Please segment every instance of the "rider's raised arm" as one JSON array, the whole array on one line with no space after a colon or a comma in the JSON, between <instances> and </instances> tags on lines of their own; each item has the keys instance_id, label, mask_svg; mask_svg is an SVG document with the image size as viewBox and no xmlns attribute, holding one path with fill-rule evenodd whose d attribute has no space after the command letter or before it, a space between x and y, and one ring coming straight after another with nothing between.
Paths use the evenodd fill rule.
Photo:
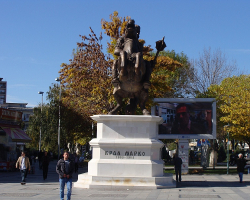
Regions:
<instances>
[{"instance_id":1,"label":"rider's raised arm","mask_svg":"<svg viewBox=\"0 0 250 200\"><path fill-rule=\"evenodd\" d=\"M154 59L154 60L151 61L151 65L153 69L156 63L156 61L160 51L163 51L166 46L165 42L164 41L165 36L164 38L163 36L163 39L158 41L156 41L156 48L157 50L156 55Z\"/></svg>"}]
</instances>

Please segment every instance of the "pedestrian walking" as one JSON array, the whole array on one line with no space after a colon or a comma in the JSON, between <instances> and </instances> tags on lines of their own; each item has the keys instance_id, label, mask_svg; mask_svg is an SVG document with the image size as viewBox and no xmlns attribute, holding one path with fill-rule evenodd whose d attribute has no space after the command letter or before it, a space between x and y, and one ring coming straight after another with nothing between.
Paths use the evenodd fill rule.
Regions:
<instances>
[{"instance_id":1,"label":"pedestrian walking","mask_svg":"<svg viewBox=\"0 0 250 200\"><path fill-rule=\"evenodd\" d=\"M18 159L16 163L16 168L19 168L21 173L21 183L22 185L26 184L26 180L25 180L27 175L27 171L30 170L30 165L29 158L25 156L25 152L23 150L21 154L21 155Z\"/></svg>"},{"instance_id":2,"label":"pedestrian walking","mask_svg":"<svg viewBox=\"0 0 250 200\"><path fill-rule=\"evenodd\" d=\"M65 183L67 186L67 200L69 200L71 199L72 185L72 175L74 171L74 161L70 160L69 158L69 154L66 150L63 155L63 158L58 161L56 167L56 171L59 175L60 189L60 196L61 200L64 200L64 193Z\"/></svg>"},{"instance_id":3,"label":"pedestrian walking","mask_svg":"<svg viewBox=\"0 0 250 200\"><path fill-rule=\"evenodd\" d=\"M33 164L33 160L35 164L35 158L33 153L32 152L30 159L31 163L30 161L31 166Z\"/></svg>"},{"instance_id":4,"label":"pedestrian walking","mask_svg":"<svg viewBox=\"0 0 250 200\"><path fill-rule=\"evenodd\" d=\"M37 152L35 150L34 155L34 163L36 163L37 157Z\"/></svg>"},{"instance_id":5,"label":"pedestrian walking","mask_svg":"<svg viewBox=\"0 0 250 200\"><path fill-rule=\"evenodd\" d=\"M42 168L42 162L43 152L41 151L39 151L38 155L39 167L40 171Z\"/></svg>"},{"instance_id":6,"label":"pedestrian walking","mask_svg":"<svg viewBox=\"0 0 250 200\"><path fill-rule=\"evenodd\" d=\"M79 158L77 154L75 152L74 156L75 168L75 173L77 173L78 172L78 168Z\"/></svg>"},{"instance_id":7,"label":"pedestrian walking","mask_svg":"<svg viewBox=\"0 0 250 200\"><path fill-rule=\"evenodd\" d=\"M50 160L50 158L47 151L46 152L45 150L44 155L42 158L42 163L43 175L43 179L46 180L47 179L48 169L49 164Z\"/></svg>"},{"instance_id":8,"label":"pedestrian walking","mask_svg":"<svg viewBox=\"0 0 250 200\"><path fill-rule=\"evenodd\" d=\"M174 162L176 177L176 182L179 182L177 181L181 182L181 171L182 159L179 157L178 156L177 152L174 157Z\"/></svg>"},{"instance_id":9,"label":"pedestrian walking","mask_svg":"<svg viewBox=\"0 0 250 200\"><path fill-rule=\"evenodd\" d=\"M242 154L241 153L237 156L239 157L237 161L237 171L239 175L240 183L244 182L243 181L243 175L246 163L246 160L244 159Z\"/></svg>"}]
</instances>

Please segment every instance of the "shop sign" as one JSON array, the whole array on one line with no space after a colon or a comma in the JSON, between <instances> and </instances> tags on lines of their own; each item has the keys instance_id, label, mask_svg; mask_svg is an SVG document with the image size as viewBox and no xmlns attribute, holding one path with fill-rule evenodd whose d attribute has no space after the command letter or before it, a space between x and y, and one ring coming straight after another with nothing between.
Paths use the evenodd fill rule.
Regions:
<instances>
[{"instance_id":1,"label":"shop sign","mask_svg":"<svg viewBox=\"0 0 250 200\"><path fill-rule=\"evenodd\" d=\"M0 109L0 118L5 120L20 121L22 120L22 112L15 111L7 109L1 108Z\"/></svg>"}]
</instances>

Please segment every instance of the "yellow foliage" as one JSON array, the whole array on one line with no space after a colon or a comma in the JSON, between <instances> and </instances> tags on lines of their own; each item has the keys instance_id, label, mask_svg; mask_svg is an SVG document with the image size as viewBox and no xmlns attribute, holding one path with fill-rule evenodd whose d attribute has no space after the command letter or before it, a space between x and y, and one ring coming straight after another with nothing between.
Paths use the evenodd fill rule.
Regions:
<instances>
[{"instance_id":1,"label":"yellow foliage","mask_svg":"<svg viewBox=\"0 0 250 200\"><path fill-rule=\"evenodd\" d=\"M230 125L227 129L234 138L239 140L246 141L250 141L250 111L250 100L249 102L250 96L250 75L242 75L240 76L235 76L228 78L224 79L220 85L213 85L208 89L215 93L217 97L217 102L219 102L218 106L220 111L223 115L218 119L225 124L229 124Z\"/></svg>"}]
</instances>

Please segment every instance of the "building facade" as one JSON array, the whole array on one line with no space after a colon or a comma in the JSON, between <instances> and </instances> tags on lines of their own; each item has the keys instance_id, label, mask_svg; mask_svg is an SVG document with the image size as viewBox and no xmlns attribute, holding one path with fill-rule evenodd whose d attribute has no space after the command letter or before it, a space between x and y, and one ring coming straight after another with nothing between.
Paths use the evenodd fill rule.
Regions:
<instances>
[{"instance_id":1,"label":"building facade","mask_svg":"<svg viewBox=\"0 0 250 200\"><path fill-rule=\"evenodd\" d=\"M26 143L31 141L31 138L21 129L20 124L22 121L22 112L12 110L3 108L0 108L0 170L13 170L14 166L16 160L18 155L20 155L20 151L22 151L23 150Z\"/></svg>"},{"instance_id":2,"label":"building facade","mask_svg":"<svg viewBox=\"0 0 250 200\"><path fill-rule=\"evenodd\" d=\"M15 164L17 157L23 149L24 151L25 144L31 141L31 139L25 132L25 131L29 125L29 118L33 113L33 108L28 108L26 103L6 103L7 86L7 82L2 80L0 77L0 170L12 170L15 168ZM22 123L22 128L21 126Z\"/></svg>"},{"instance_id":3,"label":"building facade","mask_svg":"<svg viewBox=\"0 0 250 200\"><path fill-rule=\"evenodd\" d=\"M0 106L1 107L7 109L16 111L21 112L22 112L22 121L24 124L23 130L26 131L29 125L29 119L31 115L33 115L34 111L33 113L33 108L31 107L27 107L27 104L29 103L5 103L1 105Z\"/></svg>"},{"instance_id":4,"label":"building facade","mask_svg":"<svg viewBox=\"0 0 250 200\"><path fill-rule=\"evenodd\" d=\"M7 88L7 82L6 81L2 81L3 78L0 78L0 105L6 103Z\"/></svg>"}]
</instances>

